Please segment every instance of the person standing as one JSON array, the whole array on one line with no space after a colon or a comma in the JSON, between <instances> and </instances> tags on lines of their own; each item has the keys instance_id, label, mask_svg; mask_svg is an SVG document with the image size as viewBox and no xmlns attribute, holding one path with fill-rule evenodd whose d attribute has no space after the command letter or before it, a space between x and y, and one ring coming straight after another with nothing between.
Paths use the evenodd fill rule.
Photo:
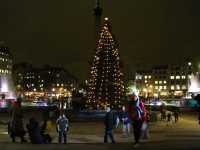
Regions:
<instances>
[{"instance_id":1,"label":"person standing","mask_svg":"<svg viewBox=\"0 0 200 150\"><path fill-rule=\"evenodd\" d=\"M128 106L128 110L129 116L131 119L133 127L133 131L135 140L134 147L137 147L138 146L141 134L141 128L143 123L144 107L143 103L140 101L139 97L135 94L134 94L130 96L130 100Z\"/></svg>"},{"instance_id":2,"label":"person standing","mask_svg":"<svg viewBox=\"0 0 200 150\"><path fill-rule=\"evenodd\" d=\"M63 139L65 144L67 143L67 133L69 129L69 121L67 117L62 113L61 114L57 120L56 122L57 126L57 130L59 134L58 142L61 143L62 143L62 139Z\"/></svg>"},{"instance_id":3,"label":"person standing","mask_svg":"<svg viewBox=\"0 0 200 150\"><path fill-rule=\"evenodd\" d=\"M174 115L175 123L177 123L179 119L179 115L178 110L175 110L173 114Z\"/></svg>"},{"instance_id":4,"label":"person standing","mask_svg":"<svg viewBox=\"0 0 200 150\"><path fill-rule=\"evenodd\" d=\"M16 137L20 137L22 143L25 142L27 142L24 137L26 133L24 128L23 119L23 115L21 105L21 98L17 98L16 102L14 104L14 108L13 108L11 120L8 125L8 131L10 135L11 139L12 137L12 142L15 142L16 138Z\"/></svg>"},{"instance_id":5,"label":"person standing","mask_svg":"<svg viewBox=\"0 0 200 150\"><path fill-rule=\"evenodd\" d=\"M146 108L144 111L143 121L142 128L142 133L141 138L146 140L147 139L149 138L149 127L150 115L148 110Z\"/></svg>"},{"instance_id":6,"label":"person standing","mask_svg":"<svg viewBox=\"0 0 200 150\"><path fill-rule=\"evenodd\" d=\"M126 110L125 105L122 109L122 114L121 118L123 126L122 129L123 127L122 132L123 130L123 135L124 137L128 137L130 134L130 119L128 115L128 112Z\"/></svg>"},{"instance_id":7,"label":"person standing","mask_svg":"<svg viewBox=\"0 0 200 150\"><path fill-rule=\"evenodd\" d=\"M170 113L172 112L168 112L167 115L167 127L171 121L172 114Z\"/></svg>"},{"instance_id":8,"label":"person standing","mask_svg":"<svg viewBox=\"0 0 200 150\"><path fill-rule=\"evenodd\" d=\"M107 143L108 141L108 136L109 136L112 143L115 143L115 140L113 134L113 130L116 125L116 121L115 118L117 117L115 117L113 112L111 111L110 107L107 107L106 114L104 119L105 131L104 139L104 143Z\"/></svg>"}]
</instances>

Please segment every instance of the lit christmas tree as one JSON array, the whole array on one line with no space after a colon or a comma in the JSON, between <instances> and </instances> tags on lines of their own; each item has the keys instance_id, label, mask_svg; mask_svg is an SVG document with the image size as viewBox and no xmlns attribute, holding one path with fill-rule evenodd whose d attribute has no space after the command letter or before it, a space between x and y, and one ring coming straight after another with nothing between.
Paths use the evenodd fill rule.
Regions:
<instances>
[{"instance_id":1,"label":"lit christmas tree","mask_svg":"<svg viewBox=\"0 0 200 150\"><path fill-rule=\"evenodd\" d=\"M88 83L88 99L86 103L86 107L89 109L105 109L106 106L110 106L112 108L119 109L123 106L124 87L123 74L121 70L121 66L119 54L118 49L118 45L111 31L111 27L107 18L105 18L103 27L102 28L96 46L96 52L92 63L89 82Z\"/></svg>"}]
</instances>

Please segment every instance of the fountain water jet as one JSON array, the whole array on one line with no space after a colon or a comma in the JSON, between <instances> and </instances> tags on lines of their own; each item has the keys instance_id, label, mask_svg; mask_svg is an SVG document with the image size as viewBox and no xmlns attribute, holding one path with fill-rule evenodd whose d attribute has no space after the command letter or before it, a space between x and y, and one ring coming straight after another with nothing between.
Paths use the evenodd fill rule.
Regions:
<instances>
[{"instance_id":1,"label":"fountain water jet","mask_svg":"<svg viewBox=\"0 0 200 150\"><path fill-rule=\"evenodd\" d=\"M195 73L197 74L192 74L190 80L189 78L188 89L188 93L191 93L197 95L195 94L200 94L200 77L199 73Z\"/></svg>"}]
</instances>

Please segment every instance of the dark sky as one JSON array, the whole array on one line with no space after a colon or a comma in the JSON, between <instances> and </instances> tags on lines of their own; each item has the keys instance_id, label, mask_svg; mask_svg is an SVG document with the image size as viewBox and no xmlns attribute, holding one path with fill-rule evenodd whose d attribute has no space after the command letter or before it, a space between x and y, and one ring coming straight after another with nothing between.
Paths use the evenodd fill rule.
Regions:
<instances>
[{"instance_id":1,"label":"dark sky","mask_svg":"<svg viewBox=\"0 0 200 150\"><path fill-rule=\"evenodd\" d=\"M15 63L23 61L27 61L34 64L51 64L64 66L70 71L83 80L87 77L89 68L88 63L94 53L94 21L93 14L94 0L0 0L0 39L6 42L14 56ZM124 63L125 70L130 70L134 68L134 64L173 63L178 63L188 57L192 57L200 55L200 0L112 0L102 0L104 10L103 15L104 17L108 16L111 21L114 33L120 45L120 51L121 57Z\"/></svg>"}]
</instances>

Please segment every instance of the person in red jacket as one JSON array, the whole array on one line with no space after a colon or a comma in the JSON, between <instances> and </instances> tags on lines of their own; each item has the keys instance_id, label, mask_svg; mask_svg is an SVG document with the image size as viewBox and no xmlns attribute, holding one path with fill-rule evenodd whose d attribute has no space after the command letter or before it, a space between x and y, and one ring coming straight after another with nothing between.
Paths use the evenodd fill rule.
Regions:
<instances>
[{"instance_id":1,"label":"person in red jacket","mask_svg":"<svg viewBox=\"0 0 200 150\"><path fill-rule=\"evenodd\" d=\"M138 96L134 94L130 96L130 100L128 106L128 110L129 116L131 120L133 127L133 131L135 140L134 147L136 147L138 145L141 134L141 128L143 123L144 115L144 109L145 111L144 105L141 101Z\"/></svg>"}]
</instances>

